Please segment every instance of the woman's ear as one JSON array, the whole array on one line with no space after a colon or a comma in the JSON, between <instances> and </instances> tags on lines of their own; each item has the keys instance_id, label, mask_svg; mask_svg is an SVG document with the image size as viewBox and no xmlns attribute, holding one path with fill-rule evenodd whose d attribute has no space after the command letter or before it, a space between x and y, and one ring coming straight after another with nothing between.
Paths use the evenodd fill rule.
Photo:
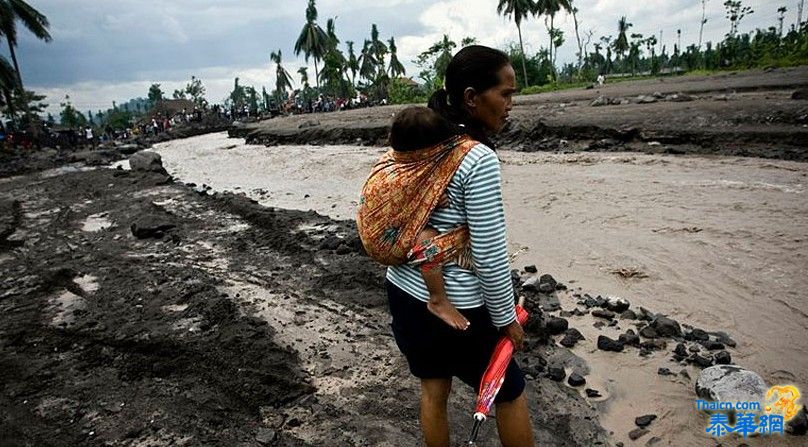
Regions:
<instances>
[{"instance_id":1,"label":"woman's ear","mask_svg":"<svg viewBox=\"0 0 808 447\"><path fill-rule=\"evenodd\" d=\"M477 98L476 90L472 87L468 87L464 90L463 97L463 101L465 106L470 110L474 110L476 107L476 96Z\"/></svg>"}]
</instances>

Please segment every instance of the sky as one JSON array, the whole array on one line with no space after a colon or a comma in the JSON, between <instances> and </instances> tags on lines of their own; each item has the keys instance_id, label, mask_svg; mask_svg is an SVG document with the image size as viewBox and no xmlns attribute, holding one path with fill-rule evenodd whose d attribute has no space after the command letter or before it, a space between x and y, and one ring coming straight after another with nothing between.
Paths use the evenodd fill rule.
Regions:
<instances>
[{"instance_id":1,"label":"sky","mask_svg":"<svg viewBox=\"0 0 808 447\"><path fill-rule=\"evenodd\" d=\"M48 111L58 116L59 104L69 94L71 103L82 112L108 109L114 101L121 103L136 97L146 97L150 84L159 83L167 96L187 83L193 75L202 80L210 102L222 102L232 89L234 78L239 76L241 85L264 86L270 91L275 82L274 66L269 61L270 52L281 49L285 68L292 74L295 88L300 86L297 68L307 65L313 79L313 61L293 54L294 43L305 21L306 0L29 0L30 4L49 18L52 43L39 41L20 25L17 54L25 88L47 95ZM465 36L474 36L480 44L504 48L519 41L515 24L496 13L497 0L318 0L318 24L324 29L328 18L336 17L336 31L345 52L345 41L353 41L358 52L375 22L384 41L395 36L399 56L409 75L417 77L416 56L446 34L457 43ZM624 14L633 25L631 33L655 34L671 52L680 28L683 47L697 42L703 0L575 0L581 33L593 31L592 43L602 36L616 35L617 21ZM778 7L786 6L785 28L796 22L798 0L744 0L755 12L741 21L740 32L777 25ZM707 0L704 41L720 41L729 28L722 0ZM534 53L547 46L548 38L543 18L528 18L521 26L526 53ZM558 63L575 61L577 48L572 17L562 13L555 18L555 25L564 31L565 43L558 50ZM1 45L0 54L8 57L7 45Z\"/></svg>"}]
</instances>

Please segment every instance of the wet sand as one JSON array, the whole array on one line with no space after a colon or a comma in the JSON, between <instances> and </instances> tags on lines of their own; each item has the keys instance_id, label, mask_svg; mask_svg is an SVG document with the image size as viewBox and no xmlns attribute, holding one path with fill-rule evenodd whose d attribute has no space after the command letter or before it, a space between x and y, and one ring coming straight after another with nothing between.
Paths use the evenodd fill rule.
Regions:
<instances>
[{"instance_id":1,"label":"wet sand","mask_svg":"<svg viewBox=\"0 0 808 447\"><path fill-rule=\"evenodd\" d=\"M738 348L730 350L735 363L759 372L769 384L794 383L804 389L808 384L808 302L806 298L808 257L808 164L738 157L673 156L626 153L547 154L501 151L506 212L511 252L526 248L513 267L532 264L571 286L587 292L624 297L635 307L642 306L704 329L728 331L738 342ZM220 133L157 144L167 170L182 181L209 185L215 189L242 192L268 206L317 211L337 219L352 219L359 188L369 169L383 149L346 146L247 146ZM612 328L595 329L589 316L569 318L571 325L580 329L587 339L572 350L590 364L589 383L600 383L610 397L598 403L604 427L615 432L614 441L626 441L635 416L653 412L661 417L636 444L641 445L653 436L661 437L662 445L702 445L716 442L702 434L707 420L695 411L692 381L656 376L659 365L682 370L663 353L644 359L628 352L617 354L598 351L593 344L598 334L616 335ZM612 273L623 268L639 274L627 279ZM561 294L562 304L575 305L569 295ZM770 440L758 439L746 443L768 445ZM797 438L785 437L784 443L798 445ZM688 369L694 381L699 371Z\"/></svg>"}]
</instances>

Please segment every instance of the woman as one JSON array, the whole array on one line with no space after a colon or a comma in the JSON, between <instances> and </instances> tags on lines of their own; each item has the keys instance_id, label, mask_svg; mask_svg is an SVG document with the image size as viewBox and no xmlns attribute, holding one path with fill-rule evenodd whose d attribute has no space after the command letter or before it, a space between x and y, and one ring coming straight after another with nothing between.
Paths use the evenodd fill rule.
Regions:
<instances>
[{"instance_id":1,"label":"woman","mask_svg":"<svg viewBox=\"0 0 808 447\"><path fill-rule=\"evenodd\" d=\"M392 318L392 326L397 345L407 359L411 372L421 380L421 425L427 447L444 447L449 445L447 404L453 376L477 389L497 339L503 334L510 338L517 349L521 348L525 335L515 319L514 297L507 251L499 163L486 132L499 132L506 123L515 87L515 74L507 56L498 50L476 45L463 48L453 58L447 68L444 89L434 92L428 106L454 124L457 134L466 134L480 142L467 153L447 186L448 206L434 209L427 224L443 235L460 225L468 225L474 270L466 270L453 263L444 265L444 281L449 300L471 323L467 331L456 331L429 312L426 304L429 294L420 271L406 264L388 268L386 285ZM525 382L519 366L512 360L496 402L497 426L502 445L506 447L533 446L533 439L524 390Z\"/></svg>"}]
</instances>

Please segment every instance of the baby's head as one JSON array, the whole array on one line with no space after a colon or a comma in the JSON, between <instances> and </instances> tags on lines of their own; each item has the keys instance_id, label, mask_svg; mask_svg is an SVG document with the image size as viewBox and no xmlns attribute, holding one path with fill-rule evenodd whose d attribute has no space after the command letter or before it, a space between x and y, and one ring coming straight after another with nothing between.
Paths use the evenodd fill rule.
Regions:
<instances>
[{"instance_id":1,"label":"baby's head","mask_svg":"<svg viewBox=\"0 0 808 447\"><path fill-rule=\"evenodd\" d=\"M439 114L430 108L419 106L411 106L397 113L393 120L389 138L390 145L396 151L411 151L431 147L451 137L456 134L451 124Z\"/></svg>"}]
</instances>

